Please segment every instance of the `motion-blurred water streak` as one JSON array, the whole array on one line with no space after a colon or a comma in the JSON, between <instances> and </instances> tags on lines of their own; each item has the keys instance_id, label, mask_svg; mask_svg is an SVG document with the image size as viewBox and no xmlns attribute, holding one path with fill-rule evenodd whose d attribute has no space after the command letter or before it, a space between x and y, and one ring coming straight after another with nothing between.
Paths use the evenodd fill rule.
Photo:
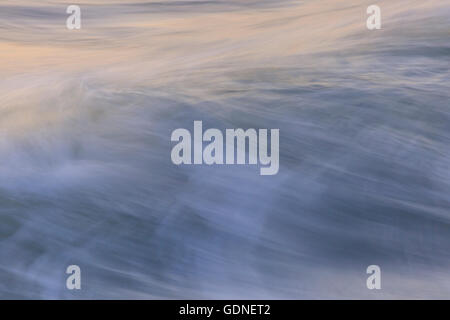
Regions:
<instances>
[{"instance_id":1,"label":"motion-blurred water streak","mask_svg":"<svg viewBox=\"0 0 450 320\"><path fill-rule=\"evenodd\" d=\"M359 0L278 1L234 0L162 1L112 0L76 1L82 10L82 30L66 30L66 8L72 1L0 1L0 298L255 298L450 298L450 2L442 0L376 0L382 11L382 30L368 31L366 9L373 1ZM280 172L274 176L260 176L256 166L174 166L170 159L170 133L177 128L192 128L193 120L202 120L205 128L280 128ZM69 292L65 286L67 265L78 264L82 271L82 290ZM382 269L382 290L366 289L366 268L373 263Z\"/></svg>"}]
</instances>

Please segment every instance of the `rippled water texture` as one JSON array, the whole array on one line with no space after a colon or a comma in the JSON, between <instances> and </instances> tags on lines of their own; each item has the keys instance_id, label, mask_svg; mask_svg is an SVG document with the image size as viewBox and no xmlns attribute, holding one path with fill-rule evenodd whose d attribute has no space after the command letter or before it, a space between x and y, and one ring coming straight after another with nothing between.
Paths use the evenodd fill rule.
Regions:
<instances>
[{"instance_id":1,"label":"rippled water texture","mask_svg":"<svg viewBox=\"0 0 450 320\"><path fill-rule=\"evenodd\" d=\"M450 298L450 70L450 2L443 0L420 1L412 0L376 1L382 12L382 30L368 31L366 9L373 1L358 0L276 1L125 1L77 1L82 10L82 30L66 30L68 1L0 1L0 296L4 298L253 298ZM170 159L170 133L177 128L192 129L194 120L202 120L204 128L280 128L280 172L274 176L260 176L256 166L174 166ZM78 264L82 271L82 290L69 292L65 286L67 265ZM382 290L366 289L366 267L374 263L382 267Z\"/></svg>"}]
</instances>

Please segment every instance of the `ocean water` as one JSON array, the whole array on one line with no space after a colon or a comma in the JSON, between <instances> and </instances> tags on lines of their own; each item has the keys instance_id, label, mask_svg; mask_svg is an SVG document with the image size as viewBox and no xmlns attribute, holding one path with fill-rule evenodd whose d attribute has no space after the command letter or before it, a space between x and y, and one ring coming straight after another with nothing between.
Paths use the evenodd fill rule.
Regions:
<instances>
[{"instance_id":1,"label":"ocean water","mask_svg":"<svg viewBox=\"0 0 450 320\"><path fill-rule=\"evenodd\" d=\"M11 299L159 299L163 298L338 299L450 298L450 2L442 0L420 1L376 1L381 9L382 29L370 31L366 28L366 9L372 0L262 1L170 1L110 0L76 1L81 8L82 30L66 29L66 8L72 1L0 1L0 297ZM170 159L172 131L179 128L193 129L193 120L202 120L204 128L280 128L280 170L276 176L260 176L257 166L175 166ZM66 290L66 266L74 264L81 267L82 290ZM381 266L381 290L366 289L366 267L373 264Z\"/></svg>"}]
</instances>

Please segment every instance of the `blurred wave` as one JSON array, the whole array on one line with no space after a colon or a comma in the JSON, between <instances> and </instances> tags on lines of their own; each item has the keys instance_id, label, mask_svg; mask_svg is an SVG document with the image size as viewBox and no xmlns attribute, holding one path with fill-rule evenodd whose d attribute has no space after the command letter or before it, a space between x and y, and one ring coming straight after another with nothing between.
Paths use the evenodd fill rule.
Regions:
<instances>
[{"instance_id":1,"label":"blurred wave","mask_svg":"<svg viewBox=\"0 0 450 320\"><path fill-rule=\"evenodd\" d=\"M82 9L82 29L74 32L65 28L67 1L18 1L0 2L0 134L0 298L139 298L288 298L370 298L448 298L450 294L450 114L449 109L450 87L450 4L443 1L376 1L382 9L382 30L366 30L366 8L372 1L224 1L78 1ZM170 160L170 133L177 128L192 128L193 120L202 120L205 128L280 128L280 173L275 176L261 176L254 166L174 166ZM70 291L65 288L65 268L72 263L82 267L82 291ZM366 267L372 263L382 267L382 291L366 289Z\"/></svg>"}]
</instances>

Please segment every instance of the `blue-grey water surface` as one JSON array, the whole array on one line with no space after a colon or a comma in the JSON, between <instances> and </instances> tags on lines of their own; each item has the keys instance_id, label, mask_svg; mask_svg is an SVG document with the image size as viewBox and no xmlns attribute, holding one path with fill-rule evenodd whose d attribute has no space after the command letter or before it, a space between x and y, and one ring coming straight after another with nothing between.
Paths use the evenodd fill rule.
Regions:
<instances>
[{"instance_id":1,"label":"blue-grey water surface","mask_svg":"<svg viewBox=\"0 0 450 320\"><path fill-rule=\"evenodd\" d=\"M382 13L382 29L370 31L366 27L366 8L373 2L352 0L284 1L146 1L110 0L78 1L82 11L82 30L66 29L68 1L0 1L0 297L26 299L158 299L162 298L221 299L335 299L450 298L450 3L446 1L377 1ZM280 170L276 176L260 176L257 166L175 166L170 159L172 131L178 128L193 130L193 120L202 120L204 128L280 128ZM66 290L66 266L74 264L81 267L82 290ZM381 290L366 289L366 267L373 264L381 266Z\"/></svg>"}]
</instances>

